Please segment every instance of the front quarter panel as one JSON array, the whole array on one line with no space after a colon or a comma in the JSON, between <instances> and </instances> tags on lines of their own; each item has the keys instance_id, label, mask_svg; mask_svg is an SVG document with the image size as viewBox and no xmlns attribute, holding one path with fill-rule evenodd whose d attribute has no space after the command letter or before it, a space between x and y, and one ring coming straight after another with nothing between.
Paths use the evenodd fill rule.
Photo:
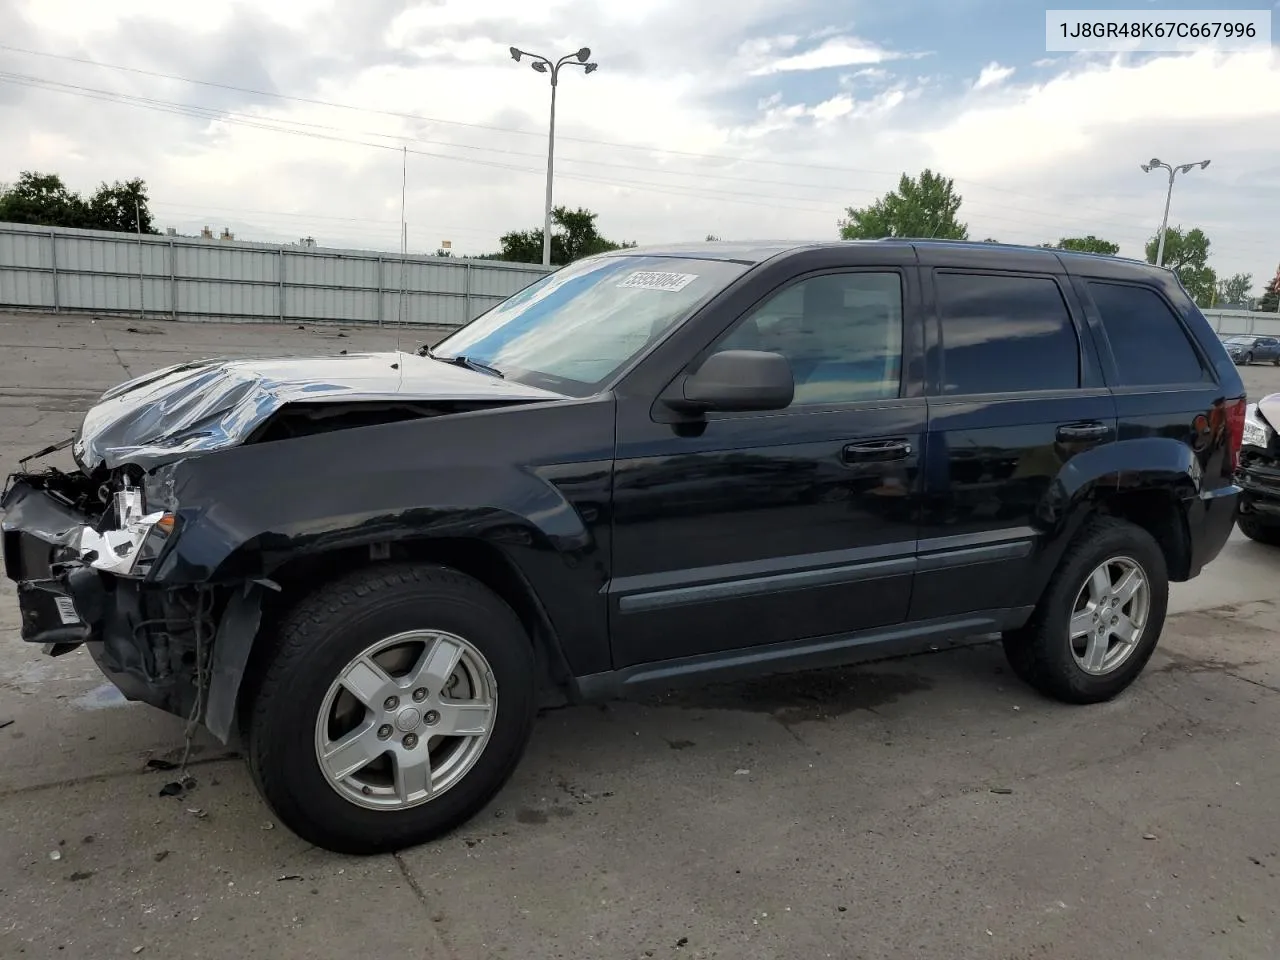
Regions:
<instances>
[{"instance_id":1,"label":"front quarter panel","mask_svg":"<svg viewBox=\"0 0 1280 960\"><path fill-rule=\"evenodd\" d=\"M172 494L178 506L178 534L155 568L151 579L166 585L246 582L269 577L282 565L300 556L365 545L442 537L478 538L492 543L514 563L537 592L572 668L584 674L609 667L601 588L607 580L609 494L614 420L612 397L585 400L561 401L354 429L233 449L187 460L172 467Z\"/></svg>"}]
</instances>

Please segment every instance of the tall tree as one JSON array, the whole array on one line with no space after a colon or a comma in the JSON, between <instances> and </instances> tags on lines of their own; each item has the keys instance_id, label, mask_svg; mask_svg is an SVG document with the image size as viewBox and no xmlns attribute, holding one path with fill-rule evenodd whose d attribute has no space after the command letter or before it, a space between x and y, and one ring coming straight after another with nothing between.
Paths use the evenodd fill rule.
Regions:
<instances>
[{"instance_id":1,"label":"tall tree","mask_svg":"<svg viewBox=\"0 0 1280 960\"><path fill-rule=\"evenodd\" d=\"M148 234L159 233L154 228L144 181L136 178L121 183L117 181L109 186L103 181L88 202L90 217L94 229L117 231L140 232Z\"/></svg>"},{"instance_id":2,"label":"tall tree","mask_svg":"<svg viewBox=\"0 0 1280 960\"><path fill-rule=\"evenodd\" d=\"M86 227L90 225L89 207L78 194L68 189L59 175L24 170L12 185L0 195L0 221L54 227Z\"/></svg>"},{"instance_id":3,"label":"tall tree","mask_svg":"<svg viewBox=\"0 0 1280 960\"><path fill-rule=\"evenodd\" d=\"M1265 290L1262 297L1256 306L1258 310L1269 312L1280 312L1280 269L1268 285Z\"/></svg>"},{"instance_id":4,"label":"tall tree","mask_svg":"<svg viewBox=\"0 0 1280 960\"><path fill-rule=\"evenodd\" d=\"M584 208L571 210L563 205L553 209L552 216L551 261L553 265L561 266L590 255L636 246L636 243L616 243L601 237L595 225L598 215ZM536 229L525 231L513 231L500 238L502 260L517 262L541 263L544 231Z\"/></svg>"},{"instance_id":5,"label":"tall tree","mask_svg":"<svg viewBox=\"0 0 1280 960\"><path fill-rule=\"evenodd\" d=\"M841 239L875 239L887 237L928 238L963 240L968 238L967 224L957 220L962 197L955 192L952 180L926 169L916 179L902 173L897 189L889 192L869 206L861 208L847 208L846 217L838 221Z\"/></svg>"},{"instance_id":6,"label":"tall tree","mask_svg":"<svg viewBox=\"0 0 1280 960\"><path fill-rule=\"evenodd\" d=\"M1216 273L1208 264L1210 241L1201 229L1195 228L1185 231L1180 227L1167 228L1165 236L1164 266L1174 271L1188 292L1200 307L1212 306L1216 283ZM1146 260L1155 264L1158 250L1159 236L1150 238L1146 246Z\"/></svg>"},{"instance_id":7,"label":"tall tree","mask_svg":"<svg viewBox=\"0 0 1280 960\"><path fill-rule=\"evenodd\" d=\"M1237 273L1228 278L1217 281L1215 301L1219 304L1242 304L1249 298L1253 283L1252 274Z\"/></svg>"},{"instance_id":8,"label":"tall tree","mask_svg":"<svg viewBox=\"0 0 1280 960\"><path fill-rule=\"evenodd\" d=\"M102 183L88 200L67 188L59 175L24 170L15 183L0 191L0 221L46 226L134 232L155 233L144 181L138 178L111 184Z\"/></svg>"},{"instance_id":9,"label":"tall tree","mask_svg":"<svg viewBox=\"0 0 1280 960\"><path fill-rule=\"evenodd\" d=\"M1057 249L1113 256L1119 252L1119 245L1091 235L1083 237L1062 238L1054 245Z\"/></svg>"}]
</instances>

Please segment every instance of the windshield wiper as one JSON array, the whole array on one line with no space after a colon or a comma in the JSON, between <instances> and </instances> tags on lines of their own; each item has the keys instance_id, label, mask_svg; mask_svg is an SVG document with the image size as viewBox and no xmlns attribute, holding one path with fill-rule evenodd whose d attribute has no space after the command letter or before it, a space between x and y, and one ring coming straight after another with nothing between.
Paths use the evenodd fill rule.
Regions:
<instances>
[{"instance_id":1,"label":"windshield wiper","mask_svg":"<svg viewBox=\"0 0 1280 960\"><path fill-rule=\"evenodd\" d=\"M505 375L499 369L462 355L458 355L450 358L438 357L433 354L429 348L425 348L425 355L429 358L454 365L462 366L475 371L491 375L500 379L505 379Z\"/></svg>"}]
</instances>

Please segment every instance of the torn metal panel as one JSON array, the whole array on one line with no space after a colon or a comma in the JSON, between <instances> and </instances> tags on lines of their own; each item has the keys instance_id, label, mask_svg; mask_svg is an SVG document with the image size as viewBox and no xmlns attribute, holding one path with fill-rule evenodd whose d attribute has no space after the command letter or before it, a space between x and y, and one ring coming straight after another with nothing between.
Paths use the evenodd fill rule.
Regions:
<instances>
[{"instance_id":1,"label":"torn metal panel","mask_svg":"<svg viewBox=\"0 0 1280 960\"><path fill-rule=\"evenodd\" d=\"M213 642L206 703L203 722L207 729L226 745L238 729L236 711L239 692L251 650L260 625L262 613L263 587L249 583L244 590L233 594L224 610Z\"/></svg>"},{"instance_id":2,"label":"torn metal panel","mask_svg":"<svg viewBox=\"0 0 1280 960\"><path fill-rule=\"evenodd\" d=\"M19 476L0 499L0 508L5 512L1 527L6 531L21 530L52 546L72 546L78 542L81 530L87 521L85 515L47 494L45 490Z\"/></svg>"},{"instance_id":3,"label":"torn metal panel","mask_svg":"<svg viewBox=\"0 0 1280 960\"><path fill-rule=\"evenodd\" d=\"M72 452L85 472L131 464L148 469L186 456L241 445L283 408L291 404L389 401L513 403L563 399L560 394L413 354L390 352L323 357L211 360L176 365L142 376L109 390L87 414Z\"/></svg>"}]
</instances>

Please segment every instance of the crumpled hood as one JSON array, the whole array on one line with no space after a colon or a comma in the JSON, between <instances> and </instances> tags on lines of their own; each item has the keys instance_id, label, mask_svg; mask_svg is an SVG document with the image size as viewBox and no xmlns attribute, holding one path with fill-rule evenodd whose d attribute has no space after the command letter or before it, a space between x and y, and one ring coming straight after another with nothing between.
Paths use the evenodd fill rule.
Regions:
<instances>
[{"instance_id":1,"label":"crumpled hood","mask_svg":"<svg viewBox=\"0 0 1280 960\"><path fill-rule=\"evenodd\" d=\"M1264 397L1257 402L1257 408L1267 422L1275 430L1280 424L1280 393L1274 393Z\"/></svg>"},{"instance_id":2,"label":"crumpled hood","mask_svg":"<svg viewBox=\"0 0 1280 960\"><path fill-rule=\"evenodd\" d=\"M86 415L72 451L85 471L131 463L147 468L185 456L239 445L286 404L298 402L421 401L525 402L564 399L562 395L413 354L390 352L330 356L285 358L211 359L176 365L144 375L108 390Z\"/></svg>"}]
</instances>

